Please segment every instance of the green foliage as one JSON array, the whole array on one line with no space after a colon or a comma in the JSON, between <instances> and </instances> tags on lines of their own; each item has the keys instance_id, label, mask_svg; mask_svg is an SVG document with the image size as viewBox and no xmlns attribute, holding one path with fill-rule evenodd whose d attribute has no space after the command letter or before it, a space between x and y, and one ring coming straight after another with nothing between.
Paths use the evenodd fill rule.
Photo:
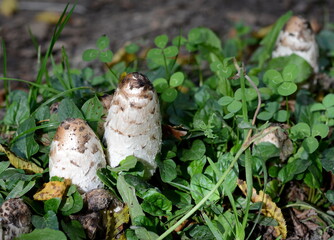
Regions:
<instances>
[{"instance_id":1,"label":"green foliage","mask_svg":"<svg viewBox=\"0 0 334 240\"><path fill-rule=\"evenodd\" d=\"M42 228L44 229L36 229L30 233L26 234L23 234L19 237L16 239L25 240L41 240L45 239L54 240L66 240L66 235L62 232L60 231L47 228Z\"/></svg>"},{"instance_id":2,"label":"green foliage","mask_svg":"<svg viewBox=\"0 0 334 240\"><path fill-rule=\"evenodd\" d=\"M3 120L6 125L18 125L28 118L30 114L30 110L28 101L28 97L27 93L24 92L19 90L15 90L10 93L7 98L8 99L9 105L7 109L6 114Z\"/></svg>"},{"instance_id":3,"label":"green foliage","mask_svg":"<svg viewBox=\"0 0 334 240\"><path fill-rule=\"evenodd\" d=\"M108 49L110 42L109 38L106 36L102 36L96 41L96 45L97 49L88 49L84 51L82 57L84 61L92 61L96 59L100 59L98 60L104 63L107 63L112 61L113 55L112 51Z\"/></svg>"},{"instance_id":4,"label":"green foliage","mask_svg":"<svg viewBox=\"0 0 334 240\"><path fill-rule=\"evenodd\" d=\"M278 94L282 96L288 96L296 92L297 88L297 86L294 82L298 74L298 70L297 66L293 64L288 64L290 65L285 66L282 72L282 74L277 71L273 69L271 69L265 72L263 79L264 82L274 89L277 89Z\"/></svg>"},{"instance_id":5,"label":"green foliage","mask_svg":"<svg viewBox=\"0 0 334 240\"><path fill-rule=\"evenodd\" d=\"M279 32L293 13L288 12L279 19L260 43L260 48L253 54L252 63L244 66L233 57L243 57L247 47L259 41L250 35L251 28L241 23L235 24L236 36L223 42L212 30L201 27L192 29L187 33L171 39L165 34L158 36L152 41L154 45L143 59L138 55L140 47L135 43L130 43L124 47L126 58L116 59L109 48L111 44L108 36L101 36L96 42L96 48L84 51L82 57L84 61L96 61L109 67L107 71L97 75L93 68L71 69L65 49L60 63L54 61L51 50L64 25L59 23L48 52L43 61L36 82L31 84L31 89L28 94L20 90L10 91L6 97L7 106L4 118L0 123L1 131L4 135L16 132L8 139L0 139L1 144L8 145L15 155L33 162L46 170L41 174L30 175L22 170L12 168L4 155L0 155L0 202L13 197L23 197L33 210L32 223L35 231L23 235L18 239L86 239L85 233L79 221L69 219L70 215L86 212L83 199L75 186L71 185L62 199L55 198L42 202L33 201L32 196L48 178L47 166L50 143L60 122L68 118L83 118L96 131L105 113L100 99L106 92L111 95L123 73L135 71L144 72L150 79L159 97L164 128L161 152L156 158L158 169L151 180L145 179L145 165L134 156L127 156L115 169L108 166L98 170L97 175L109 190L120 200L129 206L131 228L125 229L126 239L172 239L171 232L182 223L190 220L190 225L180 229L177 233L181 239L255 239L252 228L254 222L263 226L275 226L279 223L274 219L257 214L261 203L251 203L250 196L245 198L237 189L237 180L246 178L249 190L264 191L280 206L284 206L285 197L282 192L287 184L302 183L310 189L309 201L321 207L318 200L325 195L322 203L333 203L333 193L330 189L319 197L311 192L321 191L324 170L334 172L333 154L331 129L334 125L334 94L325 90L324 97L311 98L319 93L315 89L300 90L307 87L307 80L312 74L312 69L304 59L296 55L270 59ZM281 123L287 128L279 148L269 142L251 143L265 137L262 131L270 125L264 122ZM330 41L333 31L323 30L318 37L321 49L329 51L327 65L323 67L323 74L333 75L333 47ZM288 139L291 152L284 161L281 156ZM51 59L50 73L46 74L47 60ZM289 107L288 100L292 100L293 107ZM58 106L50 111L51 104ZM262 101L259 107L259 94ZM69 19L63 14L63 20Z\"/></svg>"},{"instance_id":6,"label":"green foliage","mask_svg":"<svg viewBox=\"0 0 334 240\"><path fill-rule=\"evenodd\" d=\"M83 207L83 201L82 197L74 185L72 185L67 192L67 195L65 203L62 205L60 209L62 213L62 215L66 216L79 212Z\"/></svg>"}]
</instances>

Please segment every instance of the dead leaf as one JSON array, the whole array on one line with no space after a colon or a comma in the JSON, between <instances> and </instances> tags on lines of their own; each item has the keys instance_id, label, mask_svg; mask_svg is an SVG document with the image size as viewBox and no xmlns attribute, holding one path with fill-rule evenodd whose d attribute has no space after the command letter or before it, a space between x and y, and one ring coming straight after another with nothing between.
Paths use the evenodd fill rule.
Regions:
<instances>
[{"instance_id":1,"label":"dead leaf","mask_svg":"<svg viewBox=\"0 0 334 240\"><path fill-rule=\"evenodd\" d=\"M0 144L0 152L5 153L7 156L10 162L15 168L22 169L28 172L38 173L42 173L44 170L33 163L19 157L18 157L6 147Z\"/></svg>"},{"instance_id":2,"label":"dead leaf","mask_svg":"<svg viewBox=\"0 0 334 240\"><path fill-rule=\"evenodd\" d=\"M44 12L38 13L35 17L36 20L40 22L44 22L50 24L57 24L59 20L60 16L60 14L56 12L52 12L46 11Z\"/></svg>"},{"instance_id":3,"label":"dead leaf","mask_svg":"<svg viewBox=\"0 0 334 240\"><path fill-rule=\"evenodd\" d=\"M263 202L262 210L261 211L266 217L270 217L274 219L278 222L278 226L275 226L274 236L276 237L281 236L284 240L287 236L287 228L285 220L280 208L273 202L269 195L265 194L263 191L259 191L259 195L253 187L252 192L251 202ZM247 184L245 181L238 179L238 185L242 192L246 195L247 195Z\"/></svg>"},{"instance_id":4,"label":"dead leaf","mask_svg":"<svg viewBox=\"0 0 334 240\"><path fill-rule=\"evenodd\" d=\"M290 214L293 224L294 230L294 234L298 236L299 237L305 237L305 236L307 233L307 227L299 221L299 220L291 210L290 209Z\"/></svg>"},{"instance_id":5,"label":"dead leaf","mask_svg":"<svg viewBox=\"0 0 334 240\"><path fill-rule=\"evenodd\" d=\"M2 0L2 2L0 8L1 14L3 14L3 15L8 17L13 15L16 11L18 6L17 0Z\"/></svg>"},{"instance_id":6,"label":"dead leaf","mask_svg":"<svg viewBox=\"0 0 334 240\"><path fill-rule=\"evenodd\" d=\"M185 136L187 133L188 132L180 129L182 128L175 126L168 125L164 125L162 126L163 130L163 134L168 136L172 136L179 140L183 140L182 139L181 137Z\"/></svg>"},{"instance_id":7,"label":"dead leaf","mask_svg":"<svg viewBox=\"0 0 334 240\"><path fill-rule=\"evenodd\" d=\"M123 62L127 63L127 64L132 62L136 59L136 55L135 54L131 54L126 52L125 47L130 43L126 42L123 47L118 50L114 55L111 63L108 63L108 66L111 67L117 64L118 63Z\"/></svg>"},{"instance_id":8,"label":"dead leaf","mask_svg":"<svg viewBox=\"0 0 334 240\"><path fill-rule=\"evenodd\" d=\"M190 89L188 87L184 86L180 85L182 86L178 86L177 88L180 92L184 94L188 93Z\"/></svg>"},{"instance_id":9,"label":"dead leaf","mask_svg":"<svg viewBox=\"0 0 334 240\"><path fill-rule=\"evenodd\" d=\"M261 39L265 37L271 30L273 26L274 25L268 25L270 26L266 26L261 28L257 31L252 33L252 36L256 38Z\"/></svg>"},{"instance_id":10,"label":"dead leaf","mask_svg":"<svg viewBox=\"0 0 334 240\"><path fill-rule=\"evenodd\" d=\"M0 106L4 106L5 105L6 93L5 89L1 89L0 92Z\"/></svg>"},{"instance_id":11,"label":"dead leaf","mask_svg":"<svg viewBox=\"0 0 334 240\"><path fill-rule=\"evenodd\" d=\"M47 183L44 184L42 189L35 194L33 195L34 200L44 201L47 200L54 198L62 198L65 193L67 188L70 186L71 182L69 179L65 179L65 181L64 182L58 181L51 181Z\"/></svg>"},{"instance_id":12,"label":"dead leaf","mask_svg":"<svg viewBox=\"0 0 334 240\"><path fill-rule=\"evenodd\" d=\"M106 239L126 239L125 236L125 225L129 223L130 220L129 209L127 205L125 205L121 207L117 207L120 209L117 211L115 211L114 207L112 207L108 209L103 212L104 218L106 221L107 232Z\"/></svg>"}]
</instances>

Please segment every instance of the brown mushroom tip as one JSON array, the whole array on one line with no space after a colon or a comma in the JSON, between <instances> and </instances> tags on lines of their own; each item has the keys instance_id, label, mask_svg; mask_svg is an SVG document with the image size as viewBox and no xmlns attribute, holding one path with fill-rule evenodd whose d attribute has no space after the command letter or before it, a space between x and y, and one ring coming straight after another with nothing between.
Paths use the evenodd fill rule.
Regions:
<instances>
[{"instance_id":1,"label":"brown mushroom tip","mask_svg":"<svg viewBox=\"0 0 334 240\"><path fill-rule=\"evenodd\" d=\"M61 141L63 141L69 137L67 136L74 134L74 135L78 134L80 135L87 134L89 131L88 125L86 121L82 119L76 118L68 118L61 123L56 132L56 134L54 138L54 140Z\"/></svg>"},{"instance_id":2,"label":"brown mushroom tip","mask_svg":"<svg viewBox=\"0 0 334 240\"><path fill-rule=\"evenodd\" d=\"M311 27L310 23L308 20L301 16L292 16L288 21L285 26L284 30L290 33L297 32L299 32L305 29L309 29L312 31L313 31Z\"/></svg>"},{"instance_id":3,"label":"brown mushroom tip","mask_svg":"<svg viewBox=\"0 0 334 240\"><path fill-rule=\"evenodd\" d=\"M108 190L102 189L94 189L86 193L85 198L87 202L87 207L89 211L99 211L108 208L109 204L110 204L114 197Z\"/></svg>"},{"instance_id":4,"label":"brown mushroom tip","mask_svg":"<svg viewBox=\"0 0 334 240\"><path fill-rule=\"evenodd\" d=\"M60 126L65 128L68 125L66 124L81 125L87 125L87 122L85 120L78 118L68 118L63 121L62 122Z\"/></svg>"},{"instance_id":5,"label":"brown mushroom tip","mask_svg":"<svg viewBox=\"0 0 334 240\"><path fill-rule=\"evenodd\" d=\"M120 89L125 88L129 88L130 90L144 88L141 90L145 91L149 90L151 91L154 89L152 84L150 80L143 74L138 72L133 72L128 74L124 77L119 85L119 87Z\"/></svg>"}]
</instances>

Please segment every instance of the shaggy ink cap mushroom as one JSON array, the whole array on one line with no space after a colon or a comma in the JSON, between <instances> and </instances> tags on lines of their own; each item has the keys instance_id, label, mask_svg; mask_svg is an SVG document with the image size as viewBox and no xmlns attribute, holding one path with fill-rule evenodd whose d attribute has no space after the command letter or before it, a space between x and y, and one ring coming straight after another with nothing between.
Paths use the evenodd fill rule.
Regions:
<instances>
[{"instance_id":1,"label":"shaggy ink cap mushroom","mask_svg":"<svg viewBox=\"0 0 334 240\"><path fill-rule=\"evenodd\" d=\"M62 177L66 179L71 179L72 183L77 186L80 192L86 192L96 188L102 188L103 184L99 179L96 173L97 170L106 166L106 162L105 157L100 140L98 138L89 126L86 121L76 118L69 118L62 122L57 131L51 145L49 157L49 167L50 177L55 176Z\"/></svg>"},{"instance_id":2,"label":"shaggy ink cap mushroom","mask_svg":"<svg viewBox=\"0 0 334 240\"><path fill-rule=\"evenodd\" d=\"M317 73L319 69L318 64L319 49L316 41L315 34L312 29L310 23L304 18L300 16L292 16L288 21L284 27L281 31L277 39L275 48L272 54L273 58L285 56L289 56L293 54L298 55L306 60L312 67L314 72Z\"/></svg>"},{"instance_id":3,"label":"shaggy ink cap mushroom","mask_svg":"<svg viewBox=\"0 0 334 240\"><path fill-rule=\"evenodd\" d=\"M153 175L157 166L155 159L156 155L160 151L162 134L161 131L161 119L159 101L158 97L150 80L144 75L138 72L134 72L128 74L123 78L115 92L109 110L105 125L105 130L104 139L107 145L108 155L108 162L111 167L115 167L129 155L133 155L141 161L145 167L145 174L147 178Z\"/></svg>"},{"instance_id":4,"label":"shaggy ink cap mushroom","mask_svg":"<svg viewBox=\"0 0 334 240\"><path fill-rule=\"evenodd\" d=\"M0 236L1 239L8 240L18 237L22 234L29 233L31 230L31 212L27 205L26 205L22 199L18 198L12 198L4 201L0 208L0 216L3 236Z\"/></svg>"}]
</instances>

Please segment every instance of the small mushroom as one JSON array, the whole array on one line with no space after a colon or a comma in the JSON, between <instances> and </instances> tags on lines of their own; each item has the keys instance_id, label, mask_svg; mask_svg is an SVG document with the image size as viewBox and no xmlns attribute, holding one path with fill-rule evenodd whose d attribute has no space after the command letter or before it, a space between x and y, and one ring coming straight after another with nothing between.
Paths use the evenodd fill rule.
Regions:
<instances>
[{"instance_id":1,"label":"small mushroom","mask_svg":"<svg viewBox=\"0 0 334 240\"><path fill-rule=\"evenodd\" d=\"M306 60L312 67L315 73L317 73L319 69L318 64L318 60L319 52L317 43L315 38L315 34L312 29L310 24L305 18L298 16L292 16L286 24L284 28L280 33L278 37L274 51L272 53L273 58L284 56L288 56L292 54L298 55Z\"/></svg>"},{"instance_id":2,"label":"small mushroom","mask_svg":"<svg viewBox=\"0 0 334 240\"><path fill-rule=\"evenodd\" d=\"M269 133L259 140L254 142L254 146L262 142L267 142L271 143L277 147L280 151L280 159L283 161L287 159L287 157L291 155L293 151L293 145L287 134L284 130L285 126L283 126L283 128L278 124L272 124L272 125L264 130L263 134ZM274 127L279 127L279 128L273 131Z\"/></svg>"},{"instance_id":3,"label":"small mushroom","mask_svg":"<svg viewBox=\"0 0 334 240\"><path fill-rule=\"evenodd\" d=\"M20 236L22 234L29 233L31 230L31 212L27 205L23 201L22 199L18 198L7 199L1 206L0 211L0 222L2 226L2 234L0 237L0 239L9 240L13 239Z\"/></svg>"},{"instance_id":4,"label":"small mushroom","mask_svg":"<svg viewBox=\"0 0 334 240\"><path fill-rule=\"evenodd\" d=\"M140 73L135 72L127 75L123 78L115 92L113 97L106 121L104 139L107 145L108 153L108 162L111 167L116 167L124 159L129 155L133 155L139 159L144 165L146 169L145 177L149 177L154 174L157 164L155 160L156 155L160 151L162 134L161 127L161 119L159 102L157 94L154 89L152 84L146 76Z\"/></svg>"},{"instance_id":5,"label":"small mushroom","mask_svg":"<svg viewBox=\"0 0 334 240\"><path fill-rule=\"evenodd\" d=\"M71 179L72 183L77 186L80 192L86 192L96 188L100 188L103 187L103 183L99 179L96 173L97 170L106 166L106 162L101 143L93 131L85 121L81 119L70 118L62 122L57 130L51 145L49 157L49 167L50 177L55 176L62 177L66 179Z\"/></svg>"},{"instance_id":6,"label":"small mushroom","mask_svg":"<svg viewBox=\"0 0 334 240\"><path fill-rule=\"evenodd\" d=\"M104 239L106 231L107 225L106 214L109 212L117 212L124 208L124 203L120 202L117 198L112 195L110 191L103 189L94 189L84 194L84 202L87 207L85 211L81 213L74 215L70 215L70 218L77 220L81 223L89 239Z\"/></svg>"},{"instance_id":7,"label":"small mushroom","mask_svg":"<svg viewBox=\"0 0 334 240\"><path fill-rule=\"evenodd\" d=\"M113 199L114 198L108 190L102 189L95 189L90 191L85 194L85 199L87 203L87 207L89 211L99 211L108 208L109 205Z\"/></svg>"}]
</instances>

